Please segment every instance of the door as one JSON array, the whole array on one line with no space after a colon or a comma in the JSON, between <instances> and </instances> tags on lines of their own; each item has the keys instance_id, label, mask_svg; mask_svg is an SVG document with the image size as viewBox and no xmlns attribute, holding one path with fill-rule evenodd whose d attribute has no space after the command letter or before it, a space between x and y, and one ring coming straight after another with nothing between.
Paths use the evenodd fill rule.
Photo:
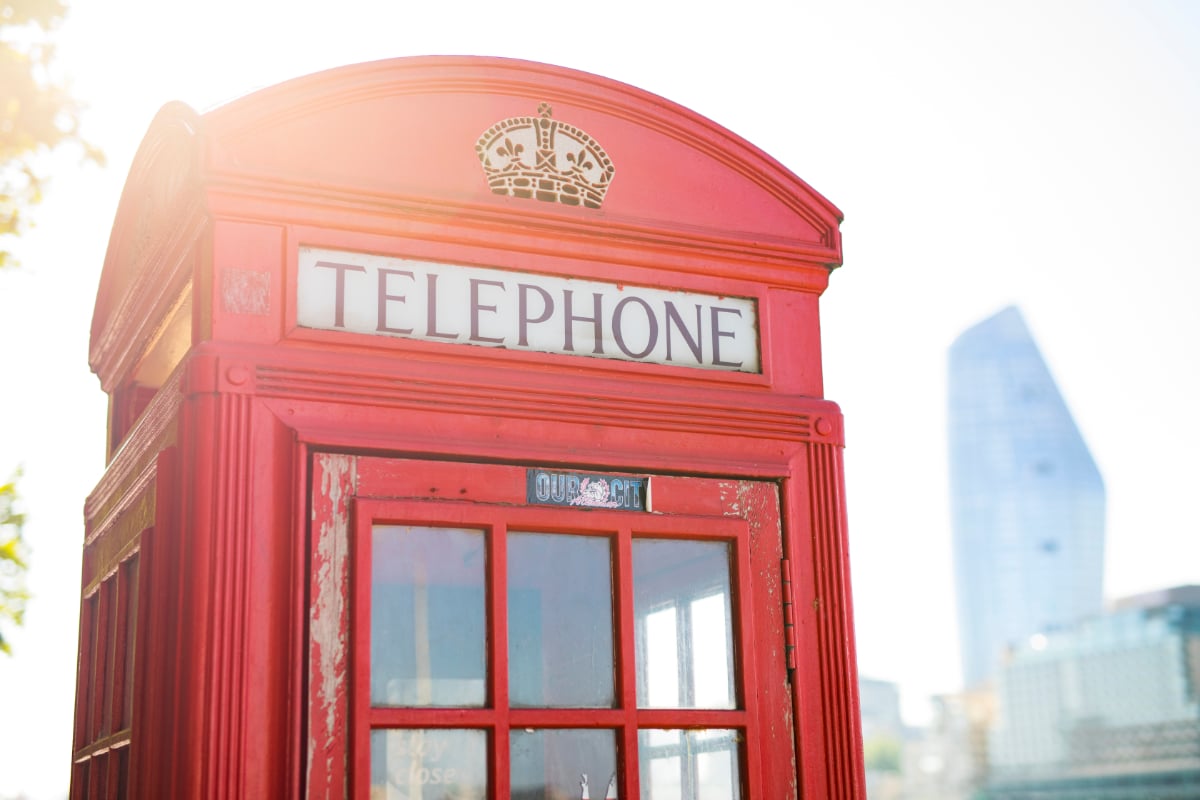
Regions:
<instances>
[{"instance_id":1,"label":"door","mask_svg":"<svg viewBox=\"0 0 1200 800\"><path fill-rule=\"evenodd\" d=\"M777 487L769 482L670 477L537 472L573 491L539 491L527 468L318 454L313 464L307 693L308 726L307 795L378 800L529 798L697 800L795 797L797 781L783 605L785 590Z\"/></svg>"}]
</instances>

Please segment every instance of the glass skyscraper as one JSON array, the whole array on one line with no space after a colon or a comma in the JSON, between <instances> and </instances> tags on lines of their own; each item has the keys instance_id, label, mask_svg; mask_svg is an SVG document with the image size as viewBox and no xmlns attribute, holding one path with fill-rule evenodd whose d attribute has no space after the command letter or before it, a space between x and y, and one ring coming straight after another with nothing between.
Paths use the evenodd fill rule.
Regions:
<instances>
[{"instance_id":1,"label":"glass skyscraper","mask_svg":"<svg viewBox=\"0 0 1200 800\"><path fill-rule=\"evenodd\" d=\"M949 352L948 399L951 506L960 639L965 687L972 688L995 675L1004 656L1035 635L1060 629L1101 611L1105 528L1105 493L1101 476L1017 307L1009 307L962 333Z\"/></svg>"}]
</instances>

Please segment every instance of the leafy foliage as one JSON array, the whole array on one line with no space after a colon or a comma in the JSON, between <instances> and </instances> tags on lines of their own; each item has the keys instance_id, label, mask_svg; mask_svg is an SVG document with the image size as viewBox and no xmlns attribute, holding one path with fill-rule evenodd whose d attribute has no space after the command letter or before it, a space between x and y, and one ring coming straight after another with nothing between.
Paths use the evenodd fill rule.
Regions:
<instances>
[{"instance_id":1,"label":"leafy foliage","mask_svg":"<svg viewBox=\"0 0 1200 800\"><path fill-rule=\"evenodd\" d=\"M0 269L13 264L13 258L3 241L28 229L27 209L41 200L47 179L38 166L38 157L63 145L72 144L82 148L83 159L103 164L103 155L79 135L79 119L82 107L52 73L54 50L48 36L63 18L67 8L61 0L0 0Z\"/></svg>"},{"instance_id":2,"label":"leafy foliage","mask_svg":"<svg viewBox=\"0 0 1200 800\"><path fill-rule=\"evenodd\" d=\"M864 762L867 770L897 773L901 771L902 763L902 743L893 737L882 735L873 737L864 742Z\"/></svg>"},{"instance_id":3,"label":"leafy foliage","mask_svg":"<svg viewBox=\"0 0 1200 800\"><path fill-rule=\"evenodd\" d=\"M10 647L4 637L3 623L22 624L26 603L30 595L25 587L26 560L28 548L22 537L22 533L25 517L19 508L19 500L16 481L19 473L10 482L0 485L0 652L11 653Z\"/></svg>"}]
</instances>

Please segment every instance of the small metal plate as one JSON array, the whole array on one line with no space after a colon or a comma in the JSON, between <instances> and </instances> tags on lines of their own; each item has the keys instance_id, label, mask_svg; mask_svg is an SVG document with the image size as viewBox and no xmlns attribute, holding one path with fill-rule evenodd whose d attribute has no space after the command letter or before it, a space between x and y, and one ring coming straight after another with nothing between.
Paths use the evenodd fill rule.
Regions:
<instances>
[{"instance_id":1,"label":"small metal plate","mask_svg":"<svg viewBox=\"0 0 1200 800\"><path fill-rule=\"evenodd\" d=\"M527 470L527 503L537 505L568 506L582 508L602 508L644 512L649 511L649 478L563 471L532 468Z\"/></svg>"}]
</instances>

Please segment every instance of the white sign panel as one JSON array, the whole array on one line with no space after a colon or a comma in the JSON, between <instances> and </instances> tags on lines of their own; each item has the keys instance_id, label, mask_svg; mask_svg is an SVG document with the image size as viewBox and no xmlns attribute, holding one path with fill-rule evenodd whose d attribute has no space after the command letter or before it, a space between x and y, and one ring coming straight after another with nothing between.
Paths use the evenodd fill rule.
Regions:
<instances>
[{"instance_id":1,"label":"white sign panel","mask_svg":"<svg viewBox=\"0 0 1200 800\"><path fill-rule=\"evenodd\" d=\"M584 280L303 247L299 251L297 302L298 323L304 327L508 349L595 357L731 371L760 372L756 301Z\"/></svg>"}]
</instances>

